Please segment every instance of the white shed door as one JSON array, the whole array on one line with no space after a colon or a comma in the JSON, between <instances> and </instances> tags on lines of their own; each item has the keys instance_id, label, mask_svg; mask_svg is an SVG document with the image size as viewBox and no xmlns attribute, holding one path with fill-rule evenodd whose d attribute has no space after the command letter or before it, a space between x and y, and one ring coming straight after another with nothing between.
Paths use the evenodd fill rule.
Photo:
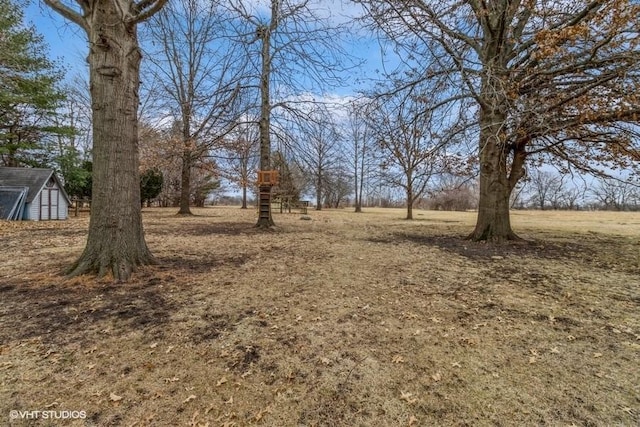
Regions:
<instances>
[{"instance_id":1,"label":"white shed door","mask_svg":"<svg viewBox=\"0 0 640 427\"><path fill-rule=\"evenodd\" d=\"M41 191L40 216L40 220L55 220L59 219L58 209L59 197L59 190L54 188L46 188Z\"/></svg>"},{"instance_id":2,"label":"white shed door","mask_svg":"<svg viewBox=\"0 0 640 427\"><path fill-rule=\"evenodd\" d=\"M57 189L49 189L49 212L50 214L49 219L55 220L59 220L58 212L59 190Z\"/></svg>"}]
</instances>

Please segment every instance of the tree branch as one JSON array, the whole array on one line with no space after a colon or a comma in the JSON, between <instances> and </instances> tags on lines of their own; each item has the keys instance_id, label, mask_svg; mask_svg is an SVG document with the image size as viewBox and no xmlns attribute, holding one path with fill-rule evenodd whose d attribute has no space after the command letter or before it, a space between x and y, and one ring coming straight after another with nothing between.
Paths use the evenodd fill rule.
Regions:
<instances>
[{"instance_id":1,"label":"tree branch","mask_svg":"<svg viewBox=\"0 0 640 427\"><path fill-rule=\"evenodd\" d=\"M134 4L135 9L137 12L128 22L131 24L135 24L139 23L148 19L159 11L166 4L168 0L143 0L138 3Z\"/></svg>"},{"instance_id":2,"label":"tree branch","mask_svg":"<svg viewBox=\"0 0 640 427\"><path fill-rule=\"evenodd\" d=\"M73 22L82 28L88 34L90 30L89 26L85 18L75 11L58 0L43 0L48 6L68 20Z\"/></svg>"}]
</instances>

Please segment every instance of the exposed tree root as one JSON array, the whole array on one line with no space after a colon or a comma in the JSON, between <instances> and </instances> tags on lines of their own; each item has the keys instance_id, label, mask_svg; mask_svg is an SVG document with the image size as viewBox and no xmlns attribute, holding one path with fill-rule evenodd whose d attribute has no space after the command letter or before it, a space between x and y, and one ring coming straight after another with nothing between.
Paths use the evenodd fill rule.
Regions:
<instances>
[{"instance_id":1,"label":"exposed tree root","mask_svg":"<svg viewBox=\"0 0 640 427\"><path fill-rule=\"evenodd\" d=\"M136 271L137 267L143 265L152 265L158 263L148 250L133 257L128 257L123 254L114 255L104 254L99 254L92 251L85 251L81 256L65 273L66 277L69 278L87 274L95 274L99 279L111 274L115 282L127 282L131 277L132 273Z\"/></svg>"},{"instance_id":2,"label":"exposed tree root","mask_svg":"<svg viewBox=\"0 0 640 427\"><path fill-rule=\"evenodd\" d=\"M275 225L274 221L270 218L259 218L257 223L255 227L262 230L273 230L275 226Z\"/></svg>"},{"instance_id":3,"label":"exposed tree root","mask_svg":"<svg viewBox=\"0 0 640 427\"><path fill-rule=\"evenodd\" d=\"M487 227L480 232L476 229L470 234L466 238L466 240L477 241L485 241L495 243L515 242L520 241L525 241L525 240L512 231L505 233L495 233L491 227Z\"/></svg>"}]
</instances>

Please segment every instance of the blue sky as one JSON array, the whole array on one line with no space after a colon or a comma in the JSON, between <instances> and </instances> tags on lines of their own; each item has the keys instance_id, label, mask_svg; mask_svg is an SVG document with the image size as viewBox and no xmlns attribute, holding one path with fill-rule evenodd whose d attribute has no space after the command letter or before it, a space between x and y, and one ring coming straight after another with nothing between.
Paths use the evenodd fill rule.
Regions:
<instances>
[{"instance_id":1,"label":"blue sky","mask_svg":"<svg viewBox=\"0 0 640 427\"><path fill-rule=\"evenodd\" d=\"M38 33L43 36L47 44L51 59L58 60L64 67L67 72L67 77L70 81L77 74L85 75L88 73L86 59L88 48L85 33L74 24L67 21L48 7L43 2L35 0L25 9L24 20L26 25L34 24ZM376 75L375 70L383 70L382 55L379 45L372 37L370 40L360 40L357 45L347 47L357 56L367 60L364 69L354 70L354 74L372 76ZM333 3L334 8L333 12L341 15L355 13L353 9L353 3L342 0L325 0L320 3ZM357 90L363 88L362 81L355 87L337 89L336 96L350 96ZM259 4L261 0L252 0Z\"/></svg>"},{"instance_id":2,"label":"blue sky","mask_svg":"<svg viewBox=\"0 0 640 427\"><path fill-rule=\"evenodd\" d=\"M67 76L70 77L78 73L86 73L86 57L88 52L88 48L84 32L74 24L65 21L62 17L55 13L42 3L38 2L34 2L29 5L24 14L25 25L34 24L38 33L42 35L47 43L51 58L60 61L67 71Z\"/></svg>"}]
</instances>

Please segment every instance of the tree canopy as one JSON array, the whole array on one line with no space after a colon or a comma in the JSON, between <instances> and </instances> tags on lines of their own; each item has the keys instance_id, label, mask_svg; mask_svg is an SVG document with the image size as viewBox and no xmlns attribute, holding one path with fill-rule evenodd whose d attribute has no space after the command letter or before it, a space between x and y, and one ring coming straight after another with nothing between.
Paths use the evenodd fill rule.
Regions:
<instances>
[{"instance_id":1,"label":"tree canopy","mask_svg":"<svg viewBox=\"0 0 640 427\"><path fill-rule=\"evenodd\" d=\"M8 0L0 0L0 163L6 166L45 166L50 160L50 154L46 147L48 138L54 135L63 135L73 132L69 126L57 125L53 119L65 93L57 86L62 76L61 68L49 59L43 37L37 33L35 28L24 25L22 8Z\"/></svg>"}]
</instances>

